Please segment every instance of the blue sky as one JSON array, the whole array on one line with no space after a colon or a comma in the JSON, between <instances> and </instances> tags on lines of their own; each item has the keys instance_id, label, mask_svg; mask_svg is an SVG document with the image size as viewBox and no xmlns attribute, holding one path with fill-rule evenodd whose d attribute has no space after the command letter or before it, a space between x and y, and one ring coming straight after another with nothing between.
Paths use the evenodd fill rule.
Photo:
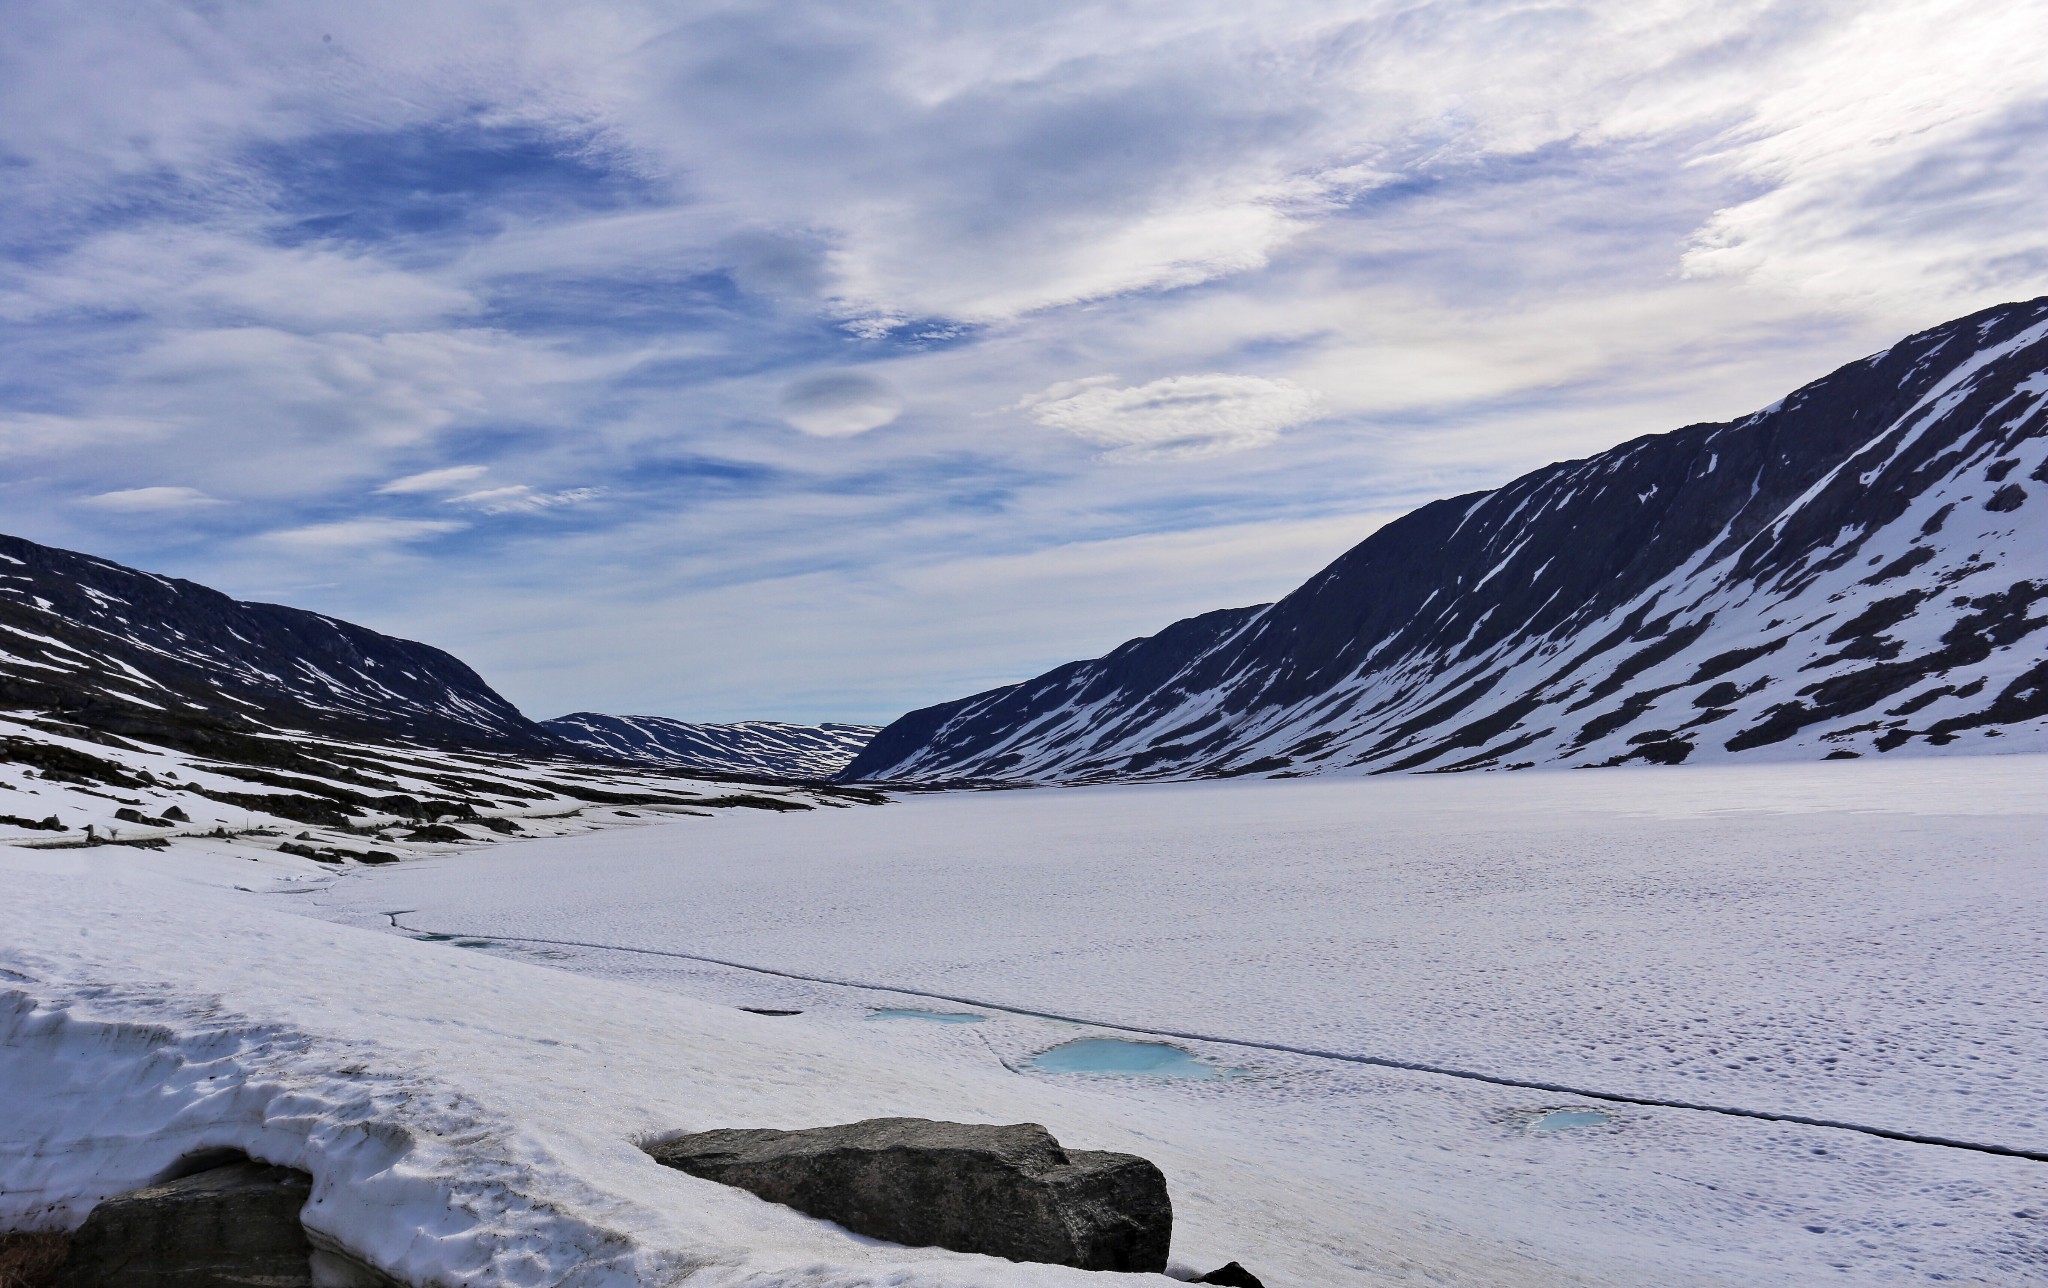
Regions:
<instances>
[{"instance_id":1,"label":"blue sky","mask_svg":"<svg viewBox=\"0 0 2048 1288\"><path fill-rule=\"evenodd\" d=\"M1276 597L1401 510L1648 432L1739 415L1920 325L2048 289L2048 65L2034 55L2039 12L2027 3L1592 3L608 4L136 4L18 9L0 53L0 493L7 530L449 647L537 717L583 708L695 718L880 719L1106 649L1188 613Z\"/></svg>"}]
</instances>

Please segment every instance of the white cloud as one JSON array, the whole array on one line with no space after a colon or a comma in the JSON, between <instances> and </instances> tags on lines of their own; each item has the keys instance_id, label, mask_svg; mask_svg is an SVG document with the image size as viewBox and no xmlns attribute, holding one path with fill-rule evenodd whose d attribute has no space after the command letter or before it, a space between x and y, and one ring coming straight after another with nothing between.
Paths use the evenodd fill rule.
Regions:
<instances>
[{"instance_id":1,"label":"white cloud","mask_svg":"<svg viewBox=\"0 0 2048 1288\"><path fill-rule=\"evenodd\" d=\"M154 418L120 414L61 414L26 412L0 416L0 457L62 456L117 443L130 447L172 433L176 426Z\"/></svg>"},{"instance_id":2,"label":"white cloud","mask_svg":"<svg viewBox=\"0 0 2048 1288\"><path fill-rule=\"evenodd\" d=\"M1759 86L1753 110L1719 142L1707 160L1752 186L1744 199L1720 208L1698 229L1682 262L1692 276L1727 275L1843 305L1881 308L1901 296L1948 314L2038 292L2048 263L2039 211L2048 201L2048 175L2038 145L2048 113L2048 65L2037 55L2038 9L2031 18L1952 0L1874 9L1840 26L1799 75L1780 85Z\"/></svg>"},{"instance_id":3,"label":"white cloud","mask_svg":"<svg viewBox=\"0 0 2048 1288\"><path fill-rule=\"evenodd\" d=\"M0 318L20 321L43 320L68 313L140 309L159 319L175 319L192 325L250 323L316 331L343 328L375 330L415 329L474 311L478 301L465 289L427 274L393 267L368 254L311 247L283 248L263 244L254 229L226 231L160 224L109 232L90 239L53 264L25 274L9 289L0 289Z\"/></svg>"},{"instance_id":4,"label":"white cloud","mask_svg":"<svg viewBox=\"0 0 2048 1288\"><path fill-rule=\"evenodd\" d=\"M860 434L891 423L902 413L902 400L888 383L872 375L851 371L823 373L798 381L785 388L778 400L784 420L804 433L821 437L842 437Z\"/></svg>"},{"instance_id":5,"label":"white cloud","mask_svg":"<svg viewBox=\"0 0 2048 1288\"><path fill-rule=\"evenodd\" d=\"M136 513L189 510L220 505L225 503L193 487L161 485L111 491L82 498L79 503L108 511Z\"/></svg>"},{"instance_id":6,"label":"white cloud","mask_svg":"<svg viewBox=\"0 0 2048 1288\"><path fill-rule=\"evenodd\" d=\"M542 492L522 484L486 489L449 498L444 503L464 506L489 515L538 511L588 502L602 495L602 489L584 487L552 492Z\"/></svg>"},{"instance_id":7,"label":"white cloud","mask_svg":"<svg viewBox=\"0 0 2048 1288\"><path fill-rule=\"evenodd\" d=\"M391 481L376 489L378 494L415 494L454 490L463 486L487 473L489 467L471 464L445 467L412 474Z\"/></svg>"},{"instance_id":8,"label":"white cloud","mask_svg":"<svg viewBox=\"0 0 2048 1288\"><path fill-rule=\"evenodd\" d=\"M1114 449L1111 456L1130 459L1185 458L1233 452L1270 443L1284 430L1316 418L1322 402L1316 393L1288 380L1223 374L1172 376L1135 386L1117 386L1112 375L1061 383L1026 398L1018 405L1042 425L1062 429L1092 443Z\"/></svg>"},{"instance_id":9,"label":"white cloud","mask_svg":"<svg viewBox=\"0 0 2048 1288\"><path fill-rule=\"evenodd\" d=\"M469 525L458 521L408 520L373 517L309 525L265 534L264 540L275 545L306 553L369 551L417 542L462 530Z\"/></svg>"}]
</instances>

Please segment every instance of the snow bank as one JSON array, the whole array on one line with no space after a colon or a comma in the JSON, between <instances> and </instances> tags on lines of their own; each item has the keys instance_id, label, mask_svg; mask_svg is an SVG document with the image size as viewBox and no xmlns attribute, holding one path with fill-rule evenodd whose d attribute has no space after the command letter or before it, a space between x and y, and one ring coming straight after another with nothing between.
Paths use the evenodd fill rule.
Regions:
<instances>
[{"instance_id":1,"label":"snow bank","mask_svg":"<svg viewBox=\"0 0 2048 1288\"><path fill-rule=\"evenodd\" d=\"M0 1068L0 1226L73 1227L99 1198L145 1184L191 1153L228 1147L312 1173L316 1188L305 1220L314 1237L414 1284L747 1284L1098 1284L1101 1276L872 1243L746 1195L654 1165L635 1143L662 1132L735 1124L810 1125L887 1112L946 1111L987 1121L993 1108L957 1082L919 1080L737 1011L267 911L255 895L179 886L86 853L0 856L0 879L12 894L0 916ZM1062 1135L1077 1145L1124 1147L1129 1136L1108 1124L1079 1122Z\"/></svg>"}]
</instances>

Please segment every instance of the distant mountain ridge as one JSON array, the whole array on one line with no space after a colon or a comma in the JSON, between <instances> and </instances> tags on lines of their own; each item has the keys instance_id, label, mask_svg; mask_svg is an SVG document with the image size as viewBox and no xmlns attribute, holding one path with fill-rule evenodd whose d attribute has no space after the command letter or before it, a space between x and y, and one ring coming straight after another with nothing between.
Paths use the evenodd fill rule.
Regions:
<instances>
[{"instance_id":1,"label":"distant mountain ridge","mask_svg":"<svg viewBox=\"0 0 2048 1288\"><path fill-rule=\"evenodd\" d=\"M301 609L238 601L202 585L0 535L0 843L71 846L119 844L159 848L180 832L281 850L316 870L358 862L389 863L451 844L481 844L524 835L553 835L627 818L733 809L795 810L878 801L876 793L814 784L764 783L757 773L736 793L733 776L590 752L527 718L461 661L440 650Z\"/></svg>"},{"instance_id":2,"label":"distant mountain ridge","mask_svg":"<svg viewBox=\"0 0 2048 1288\"><path fill-rule=\"evenodd\" d=\"M662 717L617 716L578 712L544 722L543 727L556 737L587 752L607 758L695 770L804 779L828 779L844 768L878 731L878 726L843 724L802 725L768 721L748 721L726 724L691 723Z\"/></svg>"},{"instance_id":3,"label":"distant mountain ridge","mask_svg":"<svg viewBox=\"0 0 2048 1288\"><path fill-rule=\"evenodd\" d=\"M382 741L399 740L518 753L561 753L567 748L491 688L468 666L444 651L305 610L239 601L207 587L8 536L0 536L0 702L12 709L55 714L82 726L186 746L216 743L235 734L286 731Z\"/></svg>"},{"instance_id":4,"label":"distant mountain ridge","mask_svg":"<svg viewBox=\"0 0 2048 1288\"><path fill-rule=\"evenodd\" d=\"M1740 420L1642 437L1587 459L1546 466L1495 490L1434 502L1384 526L1277 604L1209 613L1031 680L911 713L884 728L841 776L862 781L1093 781L1223 775L1404 771L1871 754L1907 747L2048 750L2048 494L2048 299L1996 307L1915 335Z\"/></svg>"}]
</instances>

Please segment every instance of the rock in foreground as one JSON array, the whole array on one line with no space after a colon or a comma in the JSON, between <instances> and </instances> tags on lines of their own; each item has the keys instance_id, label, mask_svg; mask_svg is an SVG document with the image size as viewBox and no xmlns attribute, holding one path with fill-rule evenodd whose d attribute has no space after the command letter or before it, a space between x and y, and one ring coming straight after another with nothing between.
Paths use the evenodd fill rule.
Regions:
<instances>
[{"instance_id":1,"label":"rock in foreground","mask_svg":"<svg viewBox=\"0 0 2048 1288\"><path fill-rule=\"evenodd\" d=\"M311 1180L304 1172L245 1160L112 1198L98 1204L72 1237L70 1253L57 1280L59 1288L207 1288L247 1285L251 1288L312 1288L311 1249L298 1217L310 1194Z\"/></svg>"},{"instance_id":2,"label":"rock in foreground","mask_svg":"<svg viewBox=\"0 0 2048 1288\"><path fill-rule=\"evenodd\" d=\"M1106 1271L1162 1272L1166 1265L1173 1216L1164 1178L1152 1163L1132 1154L1063 1150L1044 1127L1034 1124L995 1126L896 1118L805 1130L727 1129L694 1134L649 1148L656 1161L697 1176L732 1185L868 1236L901 1243Z\"/></svg>"}]
</instances>

